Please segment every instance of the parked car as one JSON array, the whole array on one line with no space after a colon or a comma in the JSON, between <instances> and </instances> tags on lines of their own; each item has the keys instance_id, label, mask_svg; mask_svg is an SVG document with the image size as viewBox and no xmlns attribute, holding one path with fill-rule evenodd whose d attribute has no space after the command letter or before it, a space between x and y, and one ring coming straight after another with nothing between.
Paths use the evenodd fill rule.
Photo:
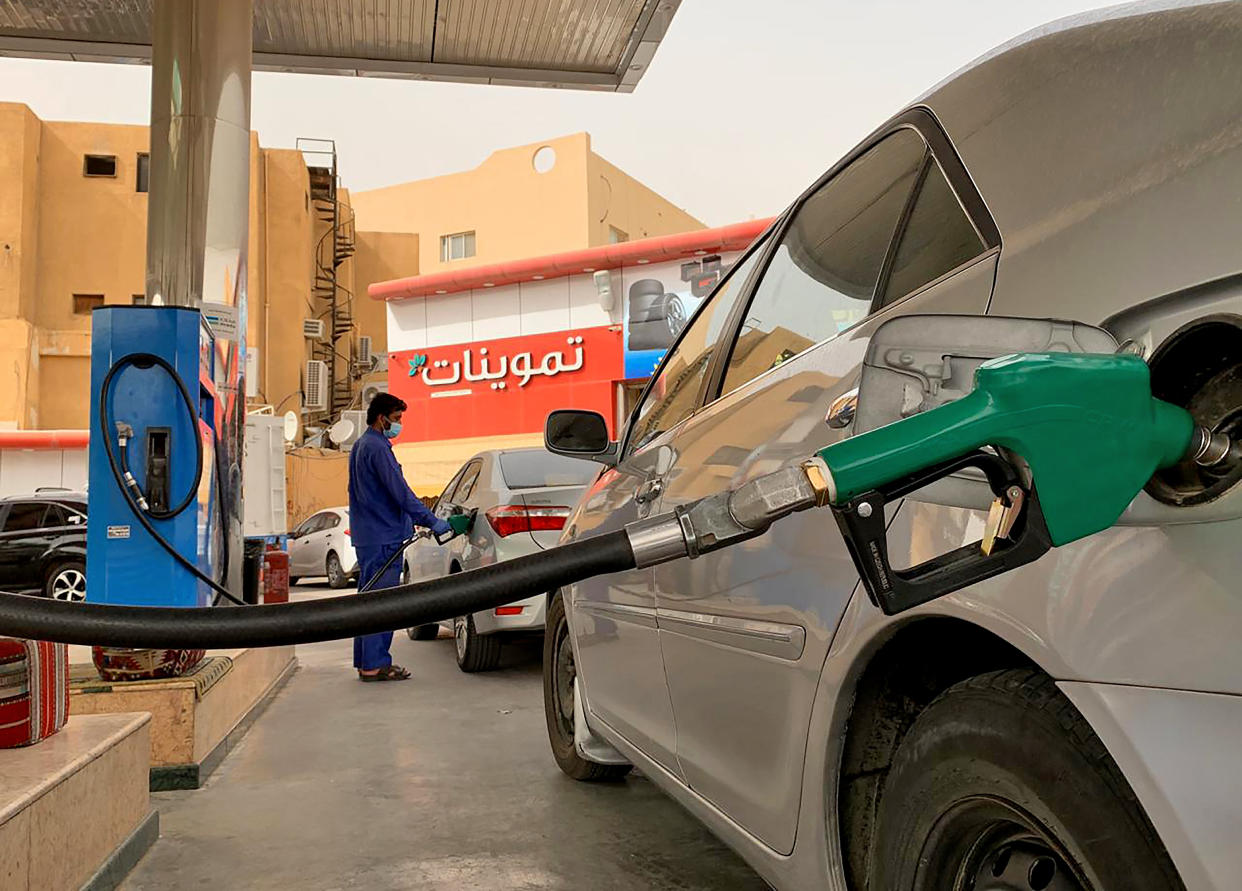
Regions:
<instances>
[{"instance_id":1,"label":"parked car","mask_svg":"<svg viewBox=\"0 0 1242 891\"><path fill-rule=\"evenodd\" d=\"M1213 471L1162 470L1111 530L1051 551L1038 561L889 618L870 602L831 513L796 513L759 538L708 555L584 581L548 595L544 707L554 758L575 779L619 778L634 764L742 855L777 889L1233 889L1242 873L1242 775L1237 756L1242 729L1242 466ZM849 435L860 371L873 331L890 318L920 314L1071 319L1103 328L1121 348L1147 356L1155 395L1188 408L1200 424L1238 435L1242 401L1242 3L1117 6L1042 28L1002 46L944 82L870 135L799 198L725 277L661 364L614 449L592 448L606 468L567 521L564 542L602 534L769 473ZM894 566L909 566L980 539L986 513L982 482L965 477L906 498L889 515L888 544ZM954 381L956 356L992 355L995 343L944 342L942 381ZM831 126L828 106L801 126Z\"/></svg>"},{"instance_id":2,"label":"parked car","mask_svg":"<svg viewBox=\"0 0 1242 891\"><path fill-rule=\"evenodd\" d=\"M295 528L289 537L290 584L295 584L301 578L326 576L330 587L336 589L345 587L357 579L359 568L355 551L350 536L348 507L335 507L319 511Z\"/></svg>"},{"instance_id":3,"label":"parked car","mask_svg":"<svg viewBox=\"0 0 1242 891\"><path fill-rule=\"evenodd\" d=\"M406 549L403 575L409 581L421 581L508 560L556 545L566 518L600 468L592 462L553 455L540 448L485 451L473 457L456 473L437 502L435 513L444 518L454 510L478 511L472 530L443 547L424 535ZM490 671L498 666L504 636L541 634L545 624L546 597L536 596L510 604L455 619L445 625L454 633L457 665L465 672ZM407 630L412 639L435 639L439 626L429 625Z\"/></svg>"},{"instance_id":4,"label":"parked car","mask_svg":"<svg viewBox=\"0 0 1242 891\"><path fill-rule=\"evenodd\" d=\"M37 594L63 601L83 601L86 595L86 551L87 497L82 493L57 489L37 490L34 494L0 499L0 591Z\"/></svg>"}]
</instances>

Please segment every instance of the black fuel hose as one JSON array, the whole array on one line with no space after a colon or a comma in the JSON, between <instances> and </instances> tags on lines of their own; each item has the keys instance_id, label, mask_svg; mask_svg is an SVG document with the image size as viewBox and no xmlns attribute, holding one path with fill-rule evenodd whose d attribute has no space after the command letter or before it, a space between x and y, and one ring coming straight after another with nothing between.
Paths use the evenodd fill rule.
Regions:
<instances>
[{"instance_id":1,"label":"black fuel hose","mask_svg":"<svg viewBox=\"0 0 1242 891\"><path fill-rule=\"evenodd\" d=\"M57 601L0 592L0 635L75 644L139 648L215 649L293 645L340 639L434 623L553 591L561 587L597 575L625 571L636 566L628 532L620 530L501 563L424 582L305 602L252 606L246 609L133 607Z\"/></svg>"}]
</instances>

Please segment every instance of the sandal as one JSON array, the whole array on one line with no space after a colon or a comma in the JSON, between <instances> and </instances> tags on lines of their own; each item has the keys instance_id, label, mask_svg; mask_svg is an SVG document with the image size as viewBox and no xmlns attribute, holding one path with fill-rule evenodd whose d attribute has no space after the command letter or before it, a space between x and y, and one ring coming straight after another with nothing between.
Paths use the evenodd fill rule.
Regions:
<instances>
[{"instance_id":1,"label":"sandal","mask_svg":"<svg viewBox=\"0 0 1242 891\"><path fill-rule=\"evenodd\" d=\"M381 669L376 674L365 674L359 671L359 677L362 682L369 682L397 681L409 679L412 675L408 670L400 666L394 665L390 665Z\"/></svg>"}]
</instances>

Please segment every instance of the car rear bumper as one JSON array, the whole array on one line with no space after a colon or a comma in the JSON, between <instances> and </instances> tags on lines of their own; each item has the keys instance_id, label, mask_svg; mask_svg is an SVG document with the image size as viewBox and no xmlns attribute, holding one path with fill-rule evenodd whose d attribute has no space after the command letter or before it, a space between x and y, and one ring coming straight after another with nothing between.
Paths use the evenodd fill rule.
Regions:
<instances>
[{"instance_id":1,"label":"car rear bumper","mask_svg":"<svg viewBox=\"0 0 1242 891\"><path fill-rule=\"evenodd\" d=\"M1058 685L1096 731L1125 776L1148 815L1189 891L1223 891L1237 887L1238 876L1242 874L1242 807L1242 770L1238 757L1238 740L1242 738L1242 696L1121 685L1063 682Z\"/></svg>"},{"instance_id":2,"label":"car rear bumper","mask_svg":"<svg viewBox=\"0 0 1242 891\"><path fill-rule=\"evenodd\" d=\"M517 601L507 606L475 613L474 620L476 631L483 635L495 633L544 631L546 604L547 598L543 594ZM513 614L497 614L511 611L518 610Z\"/></svg>"}]
</instances>

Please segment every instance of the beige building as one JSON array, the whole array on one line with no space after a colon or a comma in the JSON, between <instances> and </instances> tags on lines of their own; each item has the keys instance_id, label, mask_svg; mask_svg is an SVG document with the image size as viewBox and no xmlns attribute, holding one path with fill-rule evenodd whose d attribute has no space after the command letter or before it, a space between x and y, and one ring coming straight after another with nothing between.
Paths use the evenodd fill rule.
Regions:
<instances>
[{"instance_id":1,"label":"beige building","mask_svg":"<svg viewBox=\"0 0 1242 891\"><path fill-rule=\"evenodd\" d=\"M401 271L402 276L546 255L572 250L705 228L703 223L593 152L589 133L578 133L542 142L495 151L482 164L471 170L352 194L353 206L366 230L419 234L418 271Z\"/></svg>"},{"instance_id":2,"label":"beige building","mask_svg":"<svg viewBox=\"0 0 1242 891\"><path fill-rule=\"evenodd\" d=\"M0 354L0 426L27 429L84 429L88 424L90 313L95 306L144 302L148 128L141 126L41 121L26 105L0 102ZM249 266L247 280L248 348L255 353L249 385L251 402L279 406L281 411L301 408L306 360L313 357L314 345L302 332L302 319L322 313L323 297L315 291L323 262L334 263L323 237L329 226L319 214L306 157L298 150L262 148L252 135ZM335 346L348 352L359 335L371 336L375 354L384 354L386 337L382 308L364 297L370 274L389 278L393 269L417 268L417 236L349 231L349 247L333 268L340 301L353 327ZM337 193L342 221L350 219L347 190ZM343 362L338 375L354 374L356 390L358 370Z\"/></svg>"}]
</instances>

